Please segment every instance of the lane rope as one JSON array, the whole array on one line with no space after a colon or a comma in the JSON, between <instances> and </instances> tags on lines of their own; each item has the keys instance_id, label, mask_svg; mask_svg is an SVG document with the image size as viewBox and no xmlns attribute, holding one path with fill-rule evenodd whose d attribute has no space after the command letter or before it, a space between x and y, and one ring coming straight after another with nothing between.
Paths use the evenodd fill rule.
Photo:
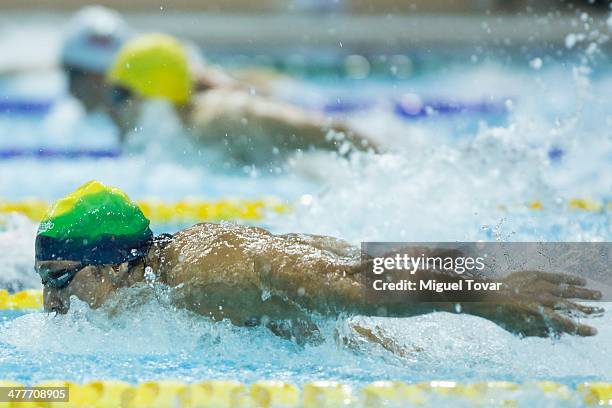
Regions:
<instances>
[{"instance_id":1,"label":"lane rope","mask_svg":"<svg viewBox=\"0 0 612 408\"><path fill-rule=\"evenodd\" d=\"M29 289L10 294L6 289L0 289L0 310L38 310L43 308L43 297L42 290L38 289Z\"/></svg>"},{"instance_id":2,"label":"lane rope","mask_svg":"<svg viewBox=\"0 0 612 408\"><path fill-rule=\"evenodd\" d=\"M290 211L292 207L275 197L266 197L258 199L230 199L210 200L186 199L173 202L167 202L159 200L141 200L136 202L150 221L163 223L178 222L214 221L225 220L240 220L255 221L262 220L268 213L280 214ZM51 205L43 200L35 199L17 201L0 201L0 214L17 213L24 215L34 221L40 221Z\"/></svg>"},{"instance_id":3,"label":"lane rope","mask_svg":"<svg viewBox=\"0 0 612 408\"><path fill-rule=\"evenodd\" d=\"M343 114L358 113L387 105L397 116L406 119L413 119L434 116L451 116L459 114L494 115L507 114L508 110L505 102L487 100L463 101L448 99L422 98L415 94L406 94L409 96L387 101L376 101L364 98L351 98L339 97L321 104L296 103L308 109L333 114ZM36 115L41 116L47 114L55 102L51 100L21 99L10 99L6 97L0 100L0 114L19 115ZM510 98L500 98L500 101L513 100Z\"/></svg>"},{"instance_id":4,"label":"lane rope","mask_svg":"<svg viewBox=\"0 0 612 408\"><path fill-rule=\"evenodd\" d=\"M41 147L39 148L8 148L0 149L0 160L6 160L22 158L31 158L41 160L75 160L87 158L92 159L115 158L120 157L122 153L120 149L112 148L107 149L79 148L63 148Z\"/></svg>"},{"instance_id":5,"label":"lane rope","mask_svg":"<svg viewBox=\"0 0 612 408\"><path fill-rule=\"evenodd\" d=\"M42 115L47 114L50 110L54 102L51 100L42 99L38 100L36 99L14 98L2 97L0 100L0 113L5 114L14 114L25 115L23 114Z\"/></svg>"},{"instance_id":6,"label":"lane rope","mask_svg":"<svg viewBox=\"0 0 612 408\"><path fill-rule=\"evenodd\" d=\"M13 147L11 148L0 148L0 160L26 159L49 160L69 160L92 159L113 159L120 158L123 154L120 148L102 148L98 149L92 148L63 148L43 147L31 148ZM549 160L556 163L560 162L565 154L565 150L558 147L551 147L547 153Z\"/></svg>"},{"instance_id":7,"label":"lane rope","mask_svg":"<svg viewBox=\"0 0 612 408\"><path fill-rule=\"evenodd\" d=\"M33 387L65 387L68 391L68 401L47 403L38 406L79 407L124 407L128 408L175 407L296 407L311 408L349 406L353 407L376 408L384 406L412 406L437 407L448 404L466 406L517 406L528 401L544 401L548 404L560 404L564 406L593 405L612 405L612 383L600 382L580 383L575 389L559 383L548 381L529 382L521 384L503 381L488 381L464 384L451 381L432 381L413 384L396 381L377 381L361 387L354 387L334 381L318 381L306 383L302 388L290 383L271 380L255 382L249 385L237 381L213 380L192 383L170 380L149 381L133 384L117 380L95 380L82 384L61 380L51 380L38 383ZM0 379L0 387L18 389L25 386L18 382ZM19 402L10 402L0 406L19 406Z\"/></svg>"},{"instance_id":8,"label":"lane rope","mask_svg":"<svg viewBox=\"0 0 612 408\"><path fill-rule=\"evenodd\" d=\"M137 202L146 216L152 221L161 223L236 220L256 221L263 220L267 214L282 214L292 211L293 206L275 197L266 197L258 199L230 199L210 200L186 199L173 202L168 202L160 200L141 200ZM28 199L16 201L0 201L0 214L18 213L26 216L34 221L40 221L49 208L49 203L39 199ZM576 212L583 212L602 213L612 210L612 203L589 198L570 198L561 209ZM543 211L551 208L538 199L521 206L532 211ZM508 207L503 204L497 207L503 211L508 211Z\"/></svg>"}]
</instances>

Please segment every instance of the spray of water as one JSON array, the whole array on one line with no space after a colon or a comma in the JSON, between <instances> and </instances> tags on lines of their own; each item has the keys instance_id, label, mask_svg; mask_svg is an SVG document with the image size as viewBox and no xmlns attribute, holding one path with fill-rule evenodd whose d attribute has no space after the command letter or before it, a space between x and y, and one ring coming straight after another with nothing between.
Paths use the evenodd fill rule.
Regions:
<instances>
[{"instance_id":1,"label":"spray of water","mask_svg":"<svg viewBox=\"0 0 612 408\"><path fill-rule=\"evenodd\" d=\"M214 323L207 318L174 308L148 286L126 289L119 298L100 309L92 310L74 298L68 315L57 316L40 313L27 314L0 324L0 343L5 364L23 367L14 374L21 380L34 381L55 376L80 381L98 377L119 377L134 381L153 378L177 378L188 381L204 378L238 378L248 381L264 378L274 378L301 383L322 376L347 382L364 383L374 378L394 378L412 381L434 378L473 379L510 379L535 378L558 379L565 382L593 378L606 379L612 370L605 346L612 336L610 315L593 322L601 330L597 337L588 339L566 336L556 340L539 338L521 339L482 319L470 316L439 313L409 319L373 318L344 318L330 320L316 319L325 340L321 344L301 346L273 335L264 328L239 328L225 321ZM392 345L383 346L367 341L354 330L355 325L394 341Z\"/></svg>"}]
</instances>

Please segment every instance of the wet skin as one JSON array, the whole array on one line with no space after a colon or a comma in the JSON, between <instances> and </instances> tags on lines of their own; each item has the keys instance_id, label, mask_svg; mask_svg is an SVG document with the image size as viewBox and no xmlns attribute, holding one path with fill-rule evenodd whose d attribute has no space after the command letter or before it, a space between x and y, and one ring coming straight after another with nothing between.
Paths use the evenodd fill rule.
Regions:
<instances>
[{"instance_id":1,"label":"wet skin","mask_svg":"<svg viewBox=\"0 0 612 408\"><path fill-rule=\"evenodd\" d=\"M178 232L168 244L152 246L143 262L128 268L127 264L118 265L87 266L79 270L67 286L59 289L46 285L44 291L45 310L65 313L70 306L70 296L75 296L95 308L100 306L119 289L144 281L145 267L150 267L156 281L172 288L174 302L178 305L216 320L227 319L239 326L263 324L281 336L296 337L296 330L306 337L317 330L308 317L312 313L334 316L338 314L405 317L437 311L455 312L455 304L450 302L405 304L371 304L364 301L359 249L341 240L330 237L300 234L274 235L261 228L223 224L202 223ZM599 292L584 288L585 280L571 275L526 271L509 274L503 281L507 289L497 297L495 304L486 302L486 294L475 302L462 304L462 311L489 319L513 333L528 336L547 336L553 334L568 333L586 336L597 334L595 329L575 321L569 316L601 314L601 309L589 307L572 302L570 298L593 300L602 296ZM366 338L371 335L374 342L389 342L371 330L356 331ZM440 280L439 274L425 271L421 278L431 277ZM62 267L40 261L36 267ZM281 322L291 322L289 329Z\"/></svg>"},{"instance_id":2,"label":"wet skin","mask_svg":"<svg viewBox=\"0 0 612 408\"><path fill-rule=\"evenodd\" d=\"M377 145L371 139L342 122L329 119L318 113L306 111L296 106L267 97L252 94L244 90L243 89L212 89L198 94L191 100L192 108L186 117L186 121L194 138L205 145L217 146L239 163L268 164L285 158L289 154L310 149L315 149L344 152L345 145L353 150L369 151L378 151Z\"/></svg>"}]
</instances>

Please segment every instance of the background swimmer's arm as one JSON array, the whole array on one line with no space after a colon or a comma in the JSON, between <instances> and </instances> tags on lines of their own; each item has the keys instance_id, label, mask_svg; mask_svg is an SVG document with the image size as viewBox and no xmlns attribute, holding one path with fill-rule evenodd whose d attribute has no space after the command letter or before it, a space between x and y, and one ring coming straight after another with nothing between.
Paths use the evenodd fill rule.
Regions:
<instances>
[{"instance_id":1,"label":"background swimmer's arm","mask_svg":"<svg viewBox=\"0 0 612 408\"><path fill-rule=\"evenodd\" d=\"M216 88L237 88L241 87L241 83L220 68L209 64L203 65L200 64L192 68L192 71L195 84L194 84L196 92L204 91Z\"/></svg>"},{"instance_id":2,"label":"background swimmer's arm","mask_svg":"<svg viewBox=\"0 0 612 408\"><path fill-rule=\"evenodd\" d=\"M248 92L255 92L259 95L265 95L269 94L269 89L273 83L280 75L260 70L248 69L234 71L229 73L220 66L209 64L195 64L191 69L194 80L194 87L196 92L200 92L215 89L231 89L240 90Z\"/></svg>"},{"instance_id":3,"label":"background swimmer's arm","mask_svg":"<svg viewBox=\"0 0 612 408\"><path fill-rule=\"evenodd\" d=\"M251 97L245 112L250 124L262 128L266 134L275 139L274 143L280 148L301 149L312 147L338 151L343 154L350 152L351 148L364 151L369 150L378 151L377 145L366 136L340 121L328 121L323 117L317 114L307 112L293 105L261 97ZM349 142L346 149L344 146L345 142Z\"/></svg>"},{"instance_id":4,"label":"background swimmer's arm","mask_svg":"<svg viewBox=\"0 0 612 408\"><path fill-rule=\"evenodd\" d=\"M219 142L228 137L230 143L237 137L246 136L250 144L273 147L282 152L304 150L310 147L337 151L344 155L353 150L377 150L377 146L365 136L358 133L342 123L328 122L325 118L315 113L305 111L295 106L258 95L253 95L246 91L238 89L224 89L219 88L199 93L194 99L193 107L188 120L195 130L194 135L200 139L205 139L211 142Z\"/></svg>"}]
</instances>

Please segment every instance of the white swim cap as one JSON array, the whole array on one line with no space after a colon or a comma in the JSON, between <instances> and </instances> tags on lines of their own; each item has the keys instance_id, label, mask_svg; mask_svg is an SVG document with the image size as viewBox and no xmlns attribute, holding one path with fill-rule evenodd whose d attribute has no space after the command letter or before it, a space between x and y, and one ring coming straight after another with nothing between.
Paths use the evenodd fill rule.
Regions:
<instances>
[{"instance_id":1,"label":"white swim cap","mask_svg":"<svg viewBox=\"0 0 612 408\"><path fill-rule=\"evenodd\" d=\"M72 17L65 37L61 55L61 61L62 65L101 73L105 73L107 69L112 63L116 53L131 35L127 24L118 12L99 6L89 6L80 10Z\"/></svg>"}]
</instances>

